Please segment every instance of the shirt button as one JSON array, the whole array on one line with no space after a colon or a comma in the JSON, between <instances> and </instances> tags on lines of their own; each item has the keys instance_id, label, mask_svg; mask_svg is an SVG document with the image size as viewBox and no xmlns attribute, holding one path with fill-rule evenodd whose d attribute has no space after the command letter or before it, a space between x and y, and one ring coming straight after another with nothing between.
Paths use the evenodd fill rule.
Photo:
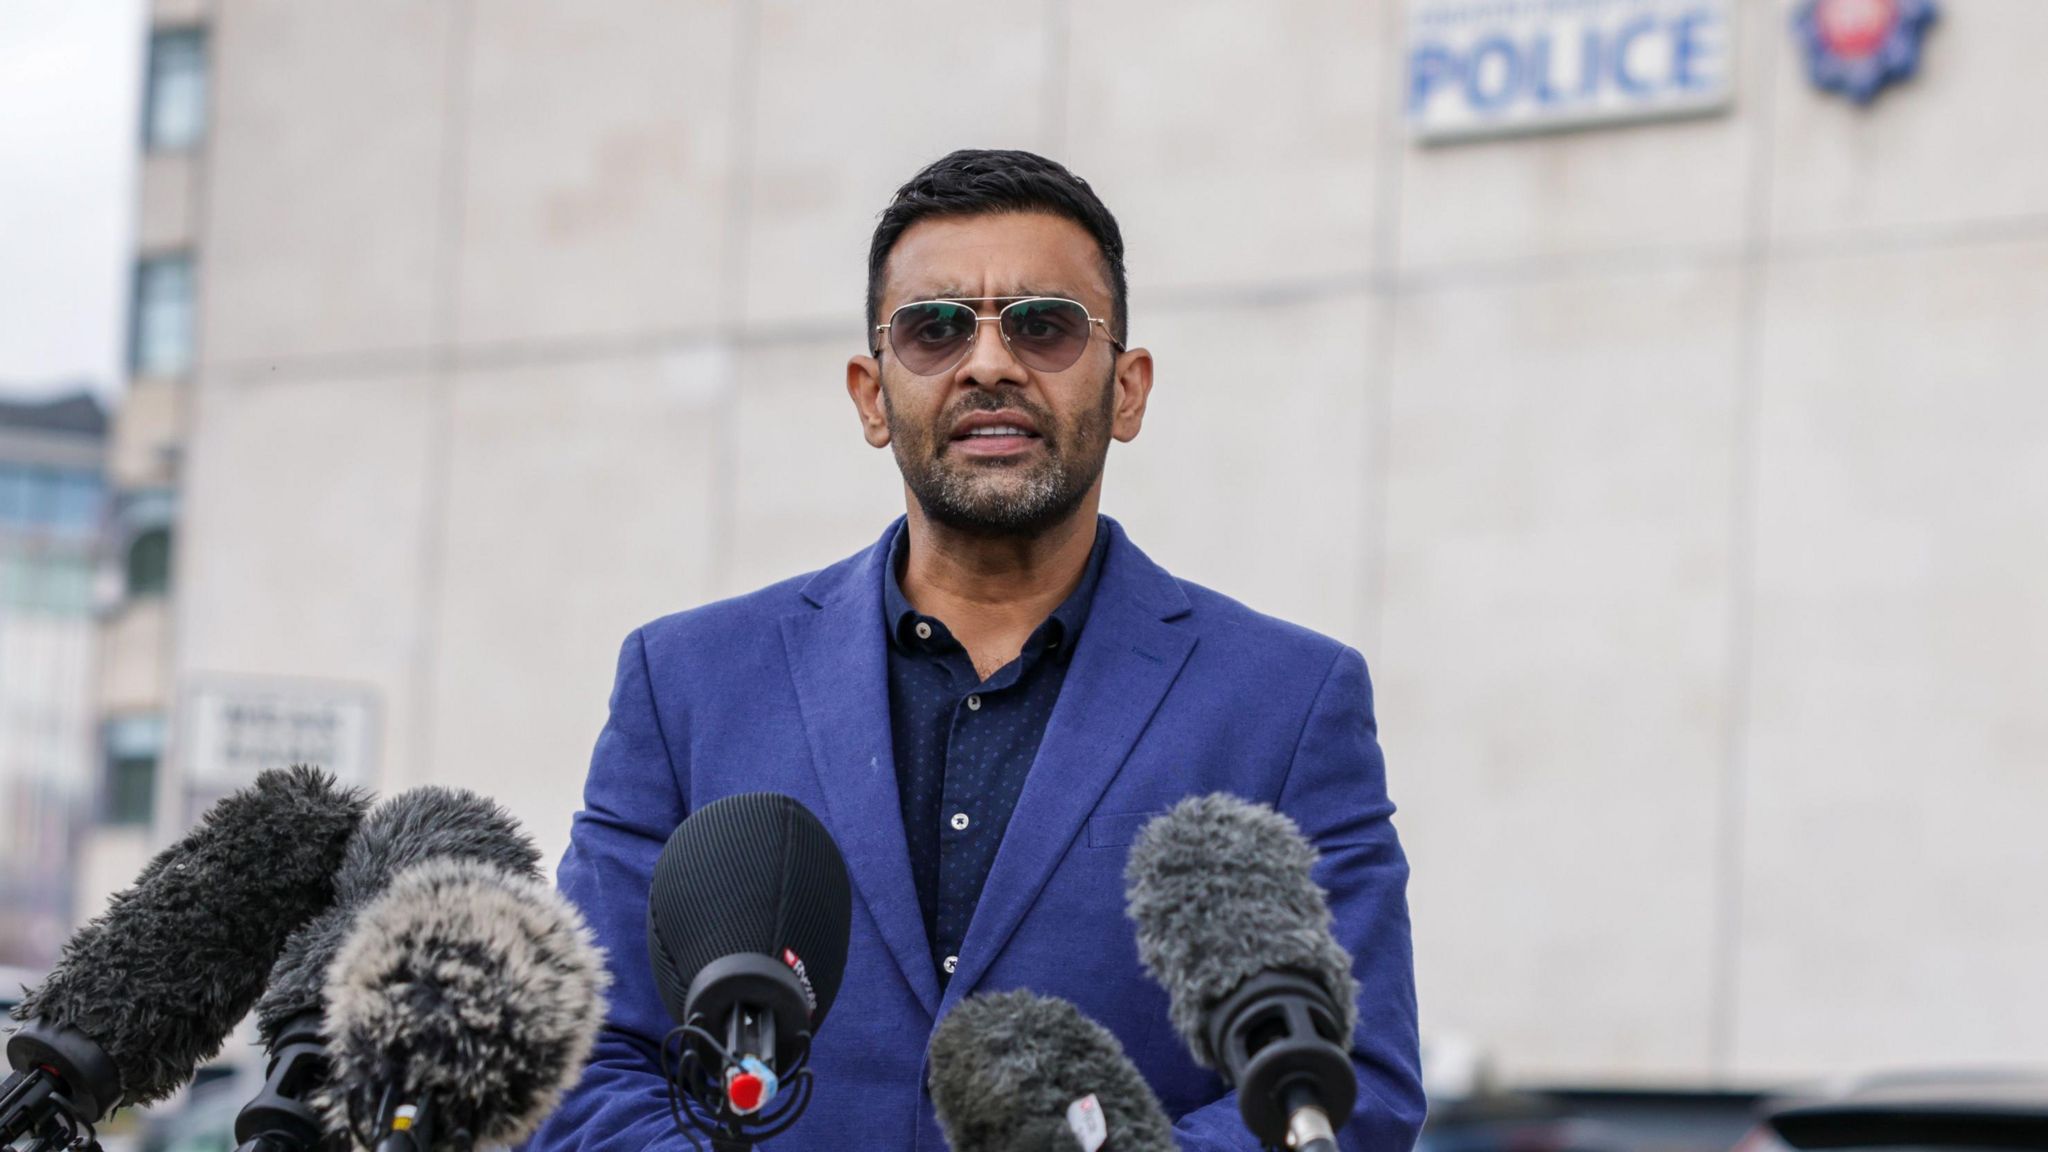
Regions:
<instances>
[{"instance_id":1,"label":"shirt button","mask_svg":"<svg viewBox=\"0 0 2048 1152\"><path fill-rule=\"evenodd\" d=\"M928 622L920 621L915 625L914 632L921 639L929 639L932 634L932 628Z\"/></svg>"},{"instance_id":2,"label":"shirt button","mask_svg":"<svg viewBox=\"0 0 2048 1152\"><path fill-rule=\"evenodd\" d=\"M944 957L942 966L945 972L950 975L954 973L957 967L958 961L958 955Z\"/></svg>"},{"instance_id":3,"label":"shirt button","mask_svg":"<svg viewBox=\"0 0 2048 1152\"><path fill-rule=\"evenodd\" d=\"M970 695L965 702L970 711L978 711L981 706L981 698L977 695Z\"/></svg>"},{"instance_id":4,"label":"shirt button","mask_svg":"<svg viewBox=\"0 0 2048 1152\"><path fill-rule=\"evenodd\" d=\"M963 831L969 827L970 823L970 817L965 812L954 814L951 818L951 827L957 831Z\"/></svg>"}]
</instances>

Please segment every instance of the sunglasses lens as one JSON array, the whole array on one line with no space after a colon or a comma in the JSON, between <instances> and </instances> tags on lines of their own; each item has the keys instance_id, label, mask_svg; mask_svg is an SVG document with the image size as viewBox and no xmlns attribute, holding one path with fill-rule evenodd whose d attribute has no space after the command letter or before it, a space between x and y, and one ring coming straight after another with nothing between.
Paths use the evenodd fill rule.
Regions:
<instances>
[{"instance_id":1,"label":"sunglasses lens","mask_svg":"<svg viewBox=\"0 0 2048 1152\"><path fill-rule=\"evenodd\" d=\"M1089 317L1084 307L1073 301L1057 299L1040 299L1016 302L1001 313L1002 330L1020 361L1037 371L1056 372L1072 366L1080 357L1089 340Z\"/></svg>"},{"instance_id":2,"label":"sunglasses lens","mask_svg":"<svg viewBox=\"0 0 2048 1152\"><path fill-rule=\"evenodd\" d=\"M891 347L906 369L920 375L936 374L957 362L976 335L976 313L963 305L942 301L907 304L893 315L889 331Z\"/></svg>"}]
</instances>

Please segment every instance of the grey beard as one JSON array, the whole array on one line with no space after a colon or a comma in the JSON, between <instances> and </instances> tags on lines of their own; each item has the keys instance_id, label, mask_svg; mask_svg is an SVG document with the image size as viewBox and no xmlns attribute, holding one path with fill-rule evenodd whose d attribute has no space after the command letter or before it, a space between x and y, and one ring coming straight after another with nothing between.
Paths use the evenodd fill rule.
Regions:
<instances>
[{"instance_id":1,"label":"grey beard","mask_svg":"<svg viewBox=\"0 0 2048 1152\"><path fill-rule=\"evenodd\" d=\"M987 482L994 477L968 475L939 465L920 470L905 469L906 481L928 517L952 529L980 535L1036 535L1068 516L1079 504L1093 478L1075 485L1058 459L1052 459L1023 477L1021 489L1003 490L1005 486Z\"/></svg>"},{"instance_id":2,"label":"grey beard","mask_svg":"<svg viewBox=\"0 0 2048 1152\"><path fill-rule=\"evenodd\" d=\"M885 413L892 428L891 447L907 486L928 518L953 530L977 536L1037 536L1072 515L1101 474L1106 454L1108 425L1113 411L1113 389L1105 387L1103 406L1080 421L1070 441L1083 450L1100 440L1101 449L1092 460L1075 469L1056 440L1046 438L1047 458L1021 475L1021 485L1005 485L996 469L971 471L951 467L922 437L904 437L884 399ZM1041 430L1051 430L1051 421L1041 419Z\"/></svg>"}]
</instances>

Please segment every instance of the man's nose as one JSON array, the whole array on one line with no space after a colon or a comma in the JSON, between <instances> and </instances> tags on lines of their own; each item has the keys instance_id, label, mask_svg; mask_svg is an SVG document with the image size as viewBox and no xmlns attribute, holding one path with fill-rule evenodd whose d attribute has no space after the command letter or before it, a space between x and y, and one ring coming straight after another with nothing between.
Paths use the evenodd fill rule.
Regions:
<instances>
[{"instance_id":1,"label":"man's nose","mask_svg":"<svg viewBox=\"0 0 2048 1152\"><path fill-rule=\"evenodd\" d=\"M998 317L978 317L974 341L966 358L956 372L956 381L987 387L1005 383L1020 384L1024 382L1024 368L1015 358L1002 334Z\"/></svg>"}]
</instances>

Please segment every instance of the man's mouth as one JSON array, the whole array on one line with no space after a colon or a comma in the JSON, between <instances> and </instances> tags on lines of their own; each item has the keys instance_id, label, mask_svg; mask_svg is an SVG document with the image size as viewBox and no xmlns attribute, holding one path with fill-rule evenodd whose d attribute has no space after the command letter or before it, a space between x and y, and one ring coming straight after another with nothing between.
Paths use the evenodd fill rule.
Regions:
<instances>
[{"instance_id":1,"label":"man's mouth","mask_svg":"<svg viewBox=\"0 0 2048 1152\"><path fill-rule=\"evenodd\" d=\"M1032 426L1026 422L995 414L980 414L966 417L956 427L949 442L968 454L979 456L999 456L1023 451L1041 438Z\"/></svg>"}]
</instances>

